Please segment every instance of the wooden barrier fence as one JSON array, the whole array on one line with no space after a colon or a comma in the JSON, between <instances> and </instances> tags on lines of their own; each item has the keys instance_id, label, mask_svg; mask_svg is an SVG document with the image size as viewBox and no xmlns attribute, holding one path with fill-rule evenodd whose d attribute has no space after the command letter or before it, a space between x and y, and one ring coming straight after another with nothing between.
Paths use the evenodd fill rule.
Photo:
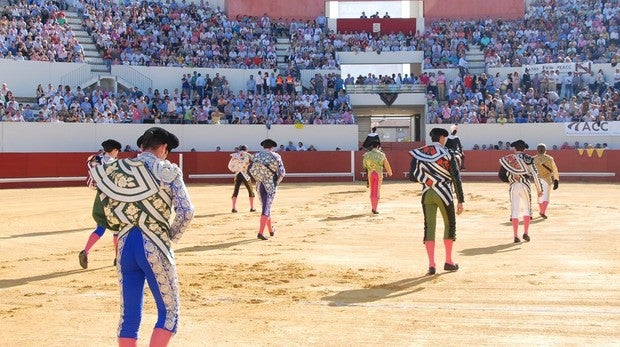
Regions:
<instances>
[{"instance_id":1,"label":"wooden barrier fence","mask_svg":"<svg viewBox=\"0 0 620 347\"><path fill-rule=\"evenodd\" d=\"M87 173L86 158L92 153L77 153L0 153L0 188L60 187L85 185ZM365 179L361 164L364 151L321 151L319 152L285 152L281 153L287 172L286 182L351 182ZM620 150L559 150L547 152L556 159L562 181L620 182ZM173 152L168 158L182 167L186 183L230 183L234 175L226 169L231 152ZM465 181L497 181L498 159L510 151L472 151L465 151L465 162L466 170L461 173ZM384 150L395 174L386 180L407 180L410 163L408 151L419 144L395 144L388 146L384 146ZM121 157L133 157L138 153L121 153Z\"/></svg>"}]
</instances>

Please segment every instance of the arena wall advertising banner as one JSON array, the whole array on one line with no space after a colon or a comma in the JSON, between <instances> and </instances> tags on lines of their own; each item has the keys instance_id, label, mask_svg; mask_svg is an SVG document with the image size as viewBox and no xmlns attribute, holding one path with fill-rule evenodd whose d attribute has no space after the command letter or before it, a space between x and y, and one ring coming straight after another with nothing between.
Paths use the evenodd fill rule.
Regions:
<instances>
[{"instance_id":1,"label":"arena wall advertising banner","mask_svg":"<svg viewBox=\"0 0 620 347\"><path fill-rule=\"evenodd\" d=\"M565 134L568 136L620 136L620 122L612 122L604 121L602 122L572 122L564 123L565 127Z\"/></svg>"}]
</instances>

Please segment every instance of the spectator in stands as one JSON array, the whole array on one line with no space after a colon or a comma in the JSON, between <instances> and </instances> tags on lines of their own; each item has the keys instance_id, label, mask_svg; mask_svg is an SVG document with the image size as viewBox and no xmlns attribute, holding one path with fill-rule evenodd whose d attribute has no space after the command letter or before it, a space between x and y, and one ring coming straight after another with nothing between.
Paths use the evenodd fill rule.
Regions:
<instances>
[{"instance_id":1,"label":"spectator in stands","mask_svg":"<svg viewBox=\"0 0 620 347\"><path fill-rule=\"evenodd\" d=\"M382 51L386 46L390 50L423 50L430 67L456 67L471 44L484 46L486 55L496 57L499 64L507 66L562 61L611 61L620 57L611 50L607 54L604 48L617 43L617 30L611 22L618 13L618 8L598 0L593 0L593 8L603 7L604 15L584 11L583 6L569 0L559 0L551 4L543 1L535 1L529 6L524 19L513 20L449 21L431 21L424 32L396 33L388 35L365 33L330 33L316 26L316 22L291 21L285 25L290 32L293 47L290 58L295 66L319 67L332 66L335 51ZM85 25L99 39L107 36L114 38L118 33L104 33L101 28L112 23L124 23L111 28L127 28L127 39L97 40L98 44L120 46L108 48L117 56L136 64L180 66L228 66L241 67L239 57L224 56L236 43L238 47L253 45L258 39L243 42L230 40L223 43L211 40L219 35L229 35L223 23L230 20L231 31L242 33L250 27L260 28L264 46L272 46L277 23L266 15L261 18L251 18L247 22L231 20L207 4L188 5L189 11L204 11L197 16L216 16L212 28L200 34L209 44L199 48L198 61L188 61L175 56L163 57L157 53L170 48L156 43L149 34L182 12L175 5L162 12L162 16L152 22L135 24L123 18L134 11L147 11L139 5L127 4L117 9L103 4L99 8L84 4ZM530 76L534 95L527 97L519 96L519 89L529 93L527 73L520 79L516 71L512 77L512 89L508 82L498 96L499 101L506 95L511 101L501 105L505 112L513 111L511 119L531 121L548 121L549 117L559 120L570 116L579 119L583 117L611 119L619 117L616 109L587 106L585 114L576 114L581 108L563 108L561 114L557 107L562 97L567 99L571 91L564 92L563 77L555 73ZM344 114L337 101L339 87L334 83L334 97L330 96L330 77L321 76L310 87L309 94L319 96L311 102L327 101L335 106L317 118L301 110L297 121L307 124L318 118L322 123L339 122ZM446 85L447 96L450 100L483 96L498 91L499 80L493 77L487 78L470 74L463 83L459 78ZM600 73L573 77L573 94L578 94L581 84L587 86L590 94L580 96L578 102L580 106L586 98L592 98L587 103L602 106L609 98L606 77ZM490 106L486 105L486 113L472 119L471 112L484 112L468 105L465 110L460 110L450 118L484 121L498 116L500 109L496 107L494 115ZM585 20L574 20L575 25L567 35L562 23L555 23L556 12L569 20L581 15ZM288 117L279 109L262 113L265 122L283 120ZM150 52L137 45L130 46L138 38L147 38ZM224 94L225 82L218 80L215 84L215 95ZM523 105L532 104L535 108L531 117L518 105L519 100ZM441 102L445 100L439 92L440 76L436 76L437 89L434 93ZM179 43L185 34L173 29L171 34ZM56 19L63 14L56 14L45 13L42 18ZM79 47L65 48L67 54L79 52ZM555 88L558 97L555 101L555 94L539 95ZM44 48L45 42L35 39L33 44ZM388 80L370 76L368 82ZM164 9L159 3L150 8L156 11ZM52 59L71 59L67 56L55 55ZM176 116L185 115L184 111L179 112L177 103L175 110ZM68 106L71 102L67 95L62 94ZM425 84L433 87L428 75ZM271 80L266 72L262 81ZM104 18L100 23L95 23L94 18ZM406 75L401 84L408 84ZM544 31L530 28L546 27ZM259 108L267 101L260 100ZM397 78L390 78L398 86ZM548 38L543 38L545 32L549 32ZM299 95L296 84L293 91ZM601 100L595 100L597 93Z\"/></svg>"},{"instance_id":2,"label":"spectator in stands","mask_svg":"<svg viewBox=\"0 0 620 347\"><path fill-rule=\"evenodd\" d=\"M308 149L304 146L303 142L299 141L301 142L298 142L298 144L296 148L296 151L307 151Z\"/></svg>"},{"instance_id":3,"label":"spectator in stands","mask_svg":"<svg viewBox=\"0 0 620 347\"><path fill-rule=\"evenodd\" d=\"M248 94L252 94L252 95L256 94L257 90L257 82L255 78L254 80L254 75L251 74L249 78L246 83L246 90Z\"/></svg>"},{"instance_id":4,"label":"spectator in stands","mask_svg":"<svg viewBox=\"0 0 620 347\"><path fill-rule=\"evenodd\" d=\"M297 151L297 147L294 145L292 141L289 141L287 146L285 147L285 151Z\"/></svg>"},{"instance_id":5,"label":"spectator in stands","mask_svg":"<svg viewBox=\"0 0 620 347\"><path fill-rule=\"evenodd\" d=\"M80 107L86 116L92 116L93 114L93 108L91 103L90 102L88 97L84 97L82 102L80 103Z\"/></svg>"}]
</instances>

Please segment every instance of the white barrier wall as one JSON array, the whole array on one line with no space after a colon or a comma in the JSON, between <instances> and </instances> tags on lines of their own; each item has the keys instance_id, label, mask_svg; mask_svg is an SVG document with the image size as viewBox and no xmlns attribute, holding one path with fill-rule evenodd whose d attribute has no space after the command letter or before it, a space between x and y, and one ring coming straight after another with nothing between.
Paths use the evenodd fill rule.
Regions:
<instances>
[{"instance_id":1,"label":"white barrier wall","mask_svg":"<svg viewBox=\"0 0 620 347\"><path fill-rule=\"evenodd\" d=\"M593 145L607 143L610 149L620 149L620 122L604 122L602 130L592 122L587 124L581 123L549 123L503 124L459 124L457 133L465 150L471 150L475 144L482 145L497 144L498 141L511 142L520 139L524 140L533 150L538 143L545 143L550 150L553 145L561 146L566 141L572 146L577 140L582 147L585 142ZM449 129L451 125L447 124L438 125L426 124L427 135L431 128L436 126ZM426 141L430 142L430 137L426 136Z\"/></svg>"},{"instance_id":2,"label":"white barrier wall","mask_svg":"<svg viewBox=\"0 0 620 347\"><path fill-rule=\"evenodd\" d=\"M79 69L88 64L76 63L52 63L33 61L18 61L10 59L0 59L0 83L6 83L15 97L34 97L36 94L36 90L39 83L45 88L50 82L55 88L61 83L61 78L68 73Z\"/></svg>"},{"instance_id":3,"label":"white barrier wall","mask_svg":"<svg viewBox=\"0 0 620 347\"><path fill-rule=\"evenodd\" d=\"M423 51L406 51L382 52L378 54L374 52L337 52L336 56L339 63L344 65L349 64L392 64L415 63L421 63L424 59Z\"/></svg>"},{"instance_id":4,"label":"white barrier wall","mask_svg":"<svg viewBox=\"0 0 620 347\"><path fill-rule=\"evenodd\" d=\"M358 150L358 125L307 125L300 129L290 125L273 125L269 130L263 125L161 125L176 134L182 140L178 151L189 151L193 148L199 151L214 151L217 145L224 151L229 151L241 144L247 144L251 150L258 150L260 141L269 137L286 146L289 140L296 144L301 140L306 146L313 145L319 150L334 150L337 146L344 150ZM97 150L104 139L113 138L136 149L136 140L151 124L91 124L69 123L0 123L0 152L91 152ZM532 147L541 142L546 143L550 149L554 144L559 146L565 141L572 145L575 141L592 144L607 143L610 149L620 149L620 122L611 122L603 127L605 131L583 131L570 134L567 128L568 123L512 124L459 125L458 134L465 149L472 149L473 145L491 144L522 139ZM449 128L449 125L426 125L425 135L435 126ZM430 143L430 138L426 137L426 141Z\"/></svg>"},{"instance_id":5,"label":"white barrier wall","mask_svg":"<svg viewBox=\"0 0 620 347\"><path fill-rule=\"evenodd\" d=\"M344 150L358 150L358 125L306 125L299 128L292 125L272 125L270 129L263 125L167 125L160 125L169 130L179 137L180 141L179 151L189 151L193 148L198 151L214 151L218 145L222 151L231 151L240 144L246 144L252 150L258 150L260 142L268 137L286 146L290 140L296 145L301 141L307 147L312 144L319 150L335 150L337 146ZM92 152L100 148L101 142L109 138L117 139L124 146L128 144L136 150L136 139L153 124L93 124L71 123L0 123L0 152Z\"/></svg>"}]
</instances>

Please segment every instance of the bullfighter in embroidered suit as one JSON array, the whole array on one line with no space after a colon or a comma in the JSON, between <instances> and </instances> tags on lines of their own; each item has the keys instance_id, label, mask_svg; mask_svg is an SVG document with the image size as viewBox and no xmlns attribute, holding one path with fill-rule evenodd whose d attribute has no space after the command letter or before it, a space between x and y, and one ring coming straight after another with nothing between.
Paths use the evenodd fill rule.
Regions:
<instances>
[{"instance_id":1,"label":"bullfighter in embroidered suit","mask_svg":"<svg viewBox=\"0 0 620 347\"><path fill-rule=\"evenodd\" d=\"M458 126L455 124L450 127L450 133L446 142L445 147L451 150L456 157L457 162L461 171L465 169L465 158L462 145L460 139L457 134Z\"/></svg>"},{"instance_id":2,"label":"bullfighter in embroidered suit","mask_svg":"<svg viewBox=\"0 0 620 347\"><path fill-rule=\"evenodd\" d=\"M499 161L501 166L498 175L501 180L510 184L509 189L509 193L511 205L511 221L513 226L514 242L516 243L520 242L518 235L519 216L521 207L524 210L523 215L523 225L524 229L523 240L530 242L529 227L531 219L531 185L533 182L540 198L542 195L542 189L539 176L533 158L523 151L529 147L522 139L511 143L511 147L515 148L515 153L504 156Z\"/></svg>"},{"instance_id":3,"label":"bullfighter in embroidered suit","mask_svg":"<svg viewBox=\"0 0 620 347\"><path fill-rule=\"evenodd\" d=\"M262 205L262 210L257 238L263 240L268 240L264 233L265 226L268 230L271 237L275 235L275 229L272 225L272 221L270 211L274 200L278 185L283 179L286 173L285 168L280 155L272 150L278 146L276 142L270 139L267 139L261 142L263 150L253 156L249 169L249 173L257 183L257 188L259 192Z\"/></svg>"},{"instance_id":4,"label":"bullfighter in embroidered suit","mask_svg":"<svg viewBox=\"0 0 620 347\"><path fill-rule=\"evenodd\" d=\"M448 136L448 131L441 128L433 128L430 132L432 143L428 145L409 152L412 157L410 179L422 183L422 196L421 200L424 214L424 236L423 241L425 245L429 261L428 275L435 275L436 269L434 254L437 211L439 208L444 224L444 233L443 237L446 255L444 270L449 271L455 271L460 268L452 259L452 251L453 243L456 239L456 214L461 214L463 210L464 195L457 161L454 154L448 149L444 147ZM456 212L453 195L453 187L456 194L457 199Z\"/></svg>"},{"instance_id":5,"label":"bullfighter in embroidered suit","mask_svg":"<svg viewBox=\"0 0 620 347\"><path fill-rule=\"evenodd\" d=\"M370 145L370 150L364 154L362 159L363 167L367 174L368 184L370 191L371 208L373 214L378 214L377 208L380 197L380 190L383 179L383 169L385 168L388 176L392 176L392 170L385 153L379 150L380 142L375 140L373 140Z\"/></svg>"},{"instance_id":6,"label":"bullfighter in embroidered suit","mask_svg":"<svg viewBox=\"0 0 620 347\"><path fill-rule=\"evenodd\" d=\"M147 130L136 142L143 152L136 159L125 159L91 169L91 174L97 185L101 208L93 211L93 216L98 223L106 223L118 231L119 244L117 268L121 295L121 314L118 332L118 346L136 346L141 319L145 282L147 283L157 305L158 318L151 336L150 346L166 346L177 329L179 314L179 285L171 243L179 240L189 225L194 215L194 207L190 201L180 168L176 165L166 160L168 153L179 145L178 137L162 128L154 127ZM170 221L173 208L175 213L174 219Z\"/></svg>"},{"instance_id":7,"label":"bullfighter in embroidered suit","mask_svg":"<svg viewBox=\"0 0 620 347\"><path fill-rule=\"evenodd\" d=\"M228 165L229 170L235 174L234 183L234 188L232 196L232 213L237 213L236 204L241 184L245 186L249 194L250 212L254 212L254 199L255 195L253 186L249 175L247 171L253 156L247 152L247 145L239 145L238 152L231 154L231 158Z\"/></svg>"},{"instance_id":8,"label":"bullfighter in embroidered suit","mask_svg":"<svg viewBox=\"0 0 620 347\"><path fill-rule=\"evenodd\" d=\"M534 163L541 179L542 195L538 198L539 211L540 215L543 219L547 219L546 211L549 203L550 191L551 186L555 191L559 186L559 172L555 162L554 158L546 153L546 146L544 143L540 143L537 147L538 154L534 157Z\"/></svg>"},{"instance_id":9,"label":"bullfighter in embroidered suit","mask_svg":"<svg viewBox=\"0 0 620 347\"><path fill-rule=\"evenodd\" d=\"M115 161L122 147L121 143L113 139L109 139L101 143L104 151L104 154L92 155L87 159L87 167L89 170L94 167L110 163ZM83 250L79 252L78 257L80 265L84 269L88 268L88 255L91 248L104 234L109 225L105 224L98 224L94 231L91 233ZM89 173L87 181L87 185L92 189L97 189L96 183L91 175ZM118 243L118 235L114 231L113 240L116 254ZM95 203L99 203L99 199L95 199ZM114 260L114 265L116 265L116 257Z\"/></svg>"}]
</instances>

